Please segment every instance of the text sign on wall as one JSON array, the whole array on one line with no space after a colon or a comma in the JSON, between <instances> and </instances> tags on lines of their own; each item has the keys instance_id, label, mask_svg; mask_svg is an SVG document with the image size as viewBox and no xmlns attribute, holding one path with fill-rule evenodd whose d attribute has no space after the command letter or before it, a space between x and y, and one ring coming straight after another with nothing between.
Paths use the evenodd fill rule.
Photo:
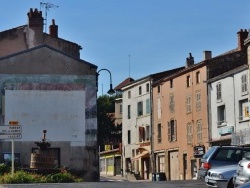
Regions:
<instances>
[{"instance_id":1,"label":"text sign on wall","mask_svg":"<svg viewBox=\"0 0 250 188\"><path fill-rule=\"evenodd\" d=\"M3 125L5 126L0 126L0 134L21 134L22 132L22 127L19 125L16 126L12 125Z\"/></svg>"}]
</instances>

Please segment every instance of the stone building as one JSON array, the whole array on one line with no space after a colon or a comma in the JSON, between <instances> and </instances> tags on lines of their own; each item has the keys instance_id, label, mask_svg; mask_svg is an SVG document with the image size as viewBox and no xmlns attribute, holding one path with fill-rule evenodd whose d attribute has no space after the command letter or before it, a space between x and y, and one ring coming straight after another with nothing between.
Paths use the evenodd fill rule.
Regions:
<instances>
[{"instance_id":1,"label":"stone building","mask_svg":"<svg viewBox=\"0 0 250 188\"><path fill-rule=\"evenodd\" d=\"M31 9L28 13L28 24L0 32L0 83L1 87L0 100L0 125L8 125L10 121L16 121L22 128L22 133L21 138L15 140L15 155L21 165L28 168L30 165L31 153L37 151L37 145L34 143L41 140L43 130L47 131L46 139L51 143L50 153L54 159L53 162L55 166L65 166L71 171L81 176L86 181L99 181L99 169L97 139L96 92L96 74L97 66L81 59L80 54L81 47L77 44L58 37L58 27L53 19L49 29L49 34L43 32L43 21L42 12L35 9ZM0 159L3 163L11 150L11 141L3 138L0 142Z\"/></svg>"}]
</instances>

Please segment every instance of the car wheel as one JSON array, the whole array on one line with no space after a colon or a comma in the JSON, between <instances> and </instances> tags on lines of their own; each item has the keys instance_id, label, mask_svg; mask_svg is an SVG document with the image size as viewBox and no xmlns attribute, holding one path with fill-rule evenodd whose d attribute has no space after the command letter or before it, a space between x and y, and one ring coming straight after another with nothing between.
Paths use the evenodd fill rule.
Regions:
<instances>
[{"instance_id":1,"label":"car wheel","mask_svg":"<svg viewBox=\"0 0 250 188\"><path fill-rule=\"evenodd\" d=\"M230 179L229 183L228 184L227 188L234 188L233 179Z\"/></svg>"}]
</instances>

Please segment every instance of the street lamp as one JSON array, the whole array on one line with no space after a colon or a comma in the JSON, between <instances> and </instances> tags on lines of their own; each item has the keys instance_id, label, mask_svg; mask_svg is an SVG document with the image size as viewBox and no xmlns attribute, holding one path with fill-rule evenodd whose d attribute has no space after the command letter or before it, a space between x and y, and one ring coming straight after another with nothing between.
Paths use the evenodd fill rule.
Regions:
<instances>
[{"instance_id":1,"label":"street lamp","mask_svg":"<svg viewBox=\"0 0 250 188\"><path fill-rule=\"evenodd\" d=\"M107 69L100 69L97 73L97 92L98 90L98 80L99 72L103 70L105 70L109 72L110 76L110 88L107 93L110 95L112 95L116 92L115 91L112 87L112 79L111 72Z\"/></svg>"}]
</instances>

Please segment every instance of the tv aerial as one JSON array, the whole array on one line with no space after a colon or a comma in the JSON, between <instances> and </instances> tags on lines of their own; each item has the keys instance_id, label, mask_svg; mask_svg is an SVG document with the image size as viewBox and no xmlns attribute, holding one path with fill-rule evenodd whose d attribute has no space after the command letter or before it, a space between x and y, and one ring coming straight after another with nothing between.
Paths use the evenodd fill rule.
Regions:
<instances>
[{"instance_id":1,"label":"tv aerial","mask_svg":"<svg viewBox=\"0 0 250 188\"><path fill-rule=\"evenodd\" d=\"M47 11L48 11L52 8L58 8L59 6L53 4L48 2L47 3L41 2L40 3L40 11L43 6L45 9L45 34L47 30Z\"/></svg>"}]
</instances>

